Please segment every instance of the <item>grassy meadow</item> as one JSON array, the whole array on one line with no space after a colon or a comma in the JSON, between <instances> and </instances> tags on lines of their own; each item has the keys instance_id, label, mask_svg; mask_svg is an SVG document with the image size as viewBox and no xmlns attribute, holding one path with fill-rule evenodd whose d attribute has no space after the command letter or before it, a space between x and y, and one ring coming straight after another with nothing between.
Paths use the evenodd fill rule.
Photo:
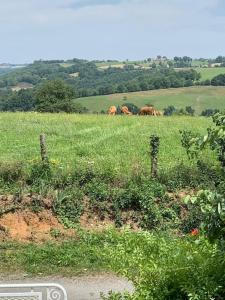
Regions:
<instances>
[{"instance_id":1,"label":"grassy meadow","mask_svg":"<svg viewBox=\"0 0 225 300\"><path fill-rule=\"evenodd\" d=\"M91 112L101 112L101 109L105 111L112 105L121 105L126 102L132 103L140 107L146 104L153 104L157 109L162 110L170 105L172 105L178 108L184 108L187 106L191 106L196 110L196 114L200 114L204 110L210 108L216 108L221 110L225 109L225 87L190 87L186 88L166 89L128 93L107 95L102 96L98 96L83 98L79 98L74 101L77 102L88 108ZM126 97L126 100L123 98Z\"/></svg>"},{"instance_id":2,"label":"grassy meadow","mask_svg":"<svg viewBox=\"0 0 225 300\"><path fill-rule=\"evenodd\" d=\"M209 79L210 80L214 77L220 74L225 74L225 67L215 67L213 68L202 68L196 69L196 71L201 73L201 80L205 80Z\"/></svg>"},{"instance_id":3,"label":"grassy meadow","mask_svg":"<svg viewBox=\"0 0 225 300\"><path fill-rule=\"evenodd\" d=\"M185 150L181 147L179 129L189 129L197 132L204 133L206 129L211 123L211 119L196 117L143 117L135 116L131 117L121 116L112 117L105 115L84 115L21 113L0 113L0 161L27 161L39 158L40 153L39 148L39 136L43 131L47 136L47 142L49 157L58 161L65 167L69 168L78 165L83 166L92 165L97 168L104 169L109 168L120 174L128 172L138 166L148 170L150 168L149 159L149 138L152 133L161 136L160 156L159 155L160 167L165 168L171 168L181 160L188 162Z\"/></svg>"}]
</instances>

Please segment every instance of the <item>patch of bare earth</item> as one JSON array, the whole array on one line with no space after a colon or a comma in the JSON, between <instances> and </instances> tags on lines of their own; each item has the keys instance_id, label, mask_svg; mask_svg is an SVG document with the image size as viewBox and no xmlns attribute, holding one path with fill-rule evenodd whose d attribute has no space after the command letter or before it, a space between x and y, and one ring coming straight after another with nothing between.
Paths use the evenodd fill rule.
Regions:
<instances>
[{"instance_id":1,"label":"patch of bare earth","mask_svg":"<svg viewBox=\"0 0 225 300\"><path fill-rule=\"evenodd\" d=\"M69 238L77 235L77 231L73 229L66 229L57 217L53 212L53 199L49 198L43 198L39 195L35 194L28 194L23 196L9 195L0 195L0 241L5 240L13 240L21 242L43 242L51 240L60 240ZM110 203L105 208L105 212L101 212L98 207L94 207L90 204L90 200L86 196L84 199L84 211L79 221L80 228L91 231L102 231L109 227L115 227L115 216ZM128 226L134 230L139 230L137 212L130 210L121 212L120 220L121 225Z\"/></svg>"},{"instance_id":2,"label":"patch of bare earth","mask_svg":"<svg viewBox=\"0 0 225 300\"><path fill-rule=\"evenodd\" d=\"M66 230L56 217L52 212L52 199L44 199L40 200L42 208L37 211L33 211L32 206L35 200L39 200L38 195L25 195L19 198L13 195L0 195L0 240L33 241L38 242L42 242L56 238L53 232L55 232L62 237L67 237L75 234L74 230Z\"/></svg>"},{"instance_id":3,"label":"patch of bare earth","mask_svg":"<svg viewBox=\"0 0 225 300\"><path fill-rule=\"evenodd\" d=\"M4 232L7 238L19 241L43 241L48 240L52 238L51 233L51 229L56 229L60 230L60 233L64 231L63 227L58 221L56 217L52 215L51 211L44 210L38 213L35 213L27 209L23 210L19 210L13 213L8 213L3 215L0 219L0 227Z\"/></svg>"}]
</instances>

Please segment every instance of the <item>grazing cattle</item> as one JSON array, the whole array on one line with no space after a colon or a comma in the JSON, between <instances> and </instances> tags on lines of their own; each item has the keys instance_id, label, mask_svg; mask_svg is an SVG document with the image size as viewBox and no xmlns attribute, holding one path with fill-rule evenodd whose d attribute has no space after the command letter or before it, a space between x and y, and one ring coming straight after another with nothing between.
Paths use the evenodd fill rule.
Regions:
<instances>
[{"instance_id":1,"label":"grazing cattle","mask_svg":"<svg viewBox=\"0 0 225 300\"><path fill-rule=\"evenodd\" d=\"M156 116L162 116L162 113L160 111L156 110Z\"/></svg>"},{"instance_id":2,"label":"grazing cattle","mask_svg":"<svg viewBox=\"0 0 225 300\"><path fill-rule=\"evenodd\" d=\"M142 107L140 110L139 115L156 115L156 113L155 109L151 106L144 106L146 107Z\"/></svg>"},{"instance_id":3,"label":"grazing cattle","mask_svg":"<svg viewBox=\"0 0 225 300\"><path fill-rule=\"evenodd\" d=\"M127 106L122 106L121 111L123 114L128 115L132 115L132 114L129 110Z\"/></svg>"},{"instance_id":4,"label":"grazing cattle","mask_svg":"<svg viewBox=\"0 0 225 300\"><path fill-rule=\"evenodd\" d=\"M160 116L162 115L160 111L156 110L153 106L144 106L146 107L142 107L140 110L139 115L147 115L156 116Z\"/></svg>"},{"instance_id":5,"label":"grazing cattle","mask_svg":"<svg viewBox=\"0 0 225 300\"><path fill-rule=\"evenodd\" d=\"M108 110L108 115L115 115L117 111L117 110L116 106L111 106Z\"/></svg>"}]
</instances>

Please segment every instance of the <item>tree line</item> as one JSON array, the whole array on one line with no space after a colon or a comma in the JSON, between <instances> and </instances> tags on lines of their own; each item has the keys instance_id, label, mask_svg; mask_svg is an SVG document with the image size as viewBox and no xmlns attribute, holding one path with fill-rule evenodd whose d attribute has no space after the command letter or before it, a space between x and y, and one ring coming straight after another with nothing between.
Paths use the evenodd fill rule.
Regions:
<instances>
[{"instance_id":1,"label":"tree line","mask_svg":"<svg viewBox=\"0 0 225 300\"><path fill-rule=\"evenodd\" d=\"M128 64L123 68L110 67L107 69L99 69L94 62L91 62L83 60L73 60L69 66L65 67L61 65L60 61L36 61L32 64L24 68L13 71L0 77L0 89L8 90L12 87L24 82L37 86L47 80L54 80L59 79L63 80L68 84L72 86L77 97L83 97L96 95L100 95L147 90L163 88L190 86L200 79L200 74L193 70L181 70L178 72L171 67L159 66L156 68L148 69L136 68L135 65ZM77 74L77 76L73 76L73 74Z\"/></svg>"}]
</instances>

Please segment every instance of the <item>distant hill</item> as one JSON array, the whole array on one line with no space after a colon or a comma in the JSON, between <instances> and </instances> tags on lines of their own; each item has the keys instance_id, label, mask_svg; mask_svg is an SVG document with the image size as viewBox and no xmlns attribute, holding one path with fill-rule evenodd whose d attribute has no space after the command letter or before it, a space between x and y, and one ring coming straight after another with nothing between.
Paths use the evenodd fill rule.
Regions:
<instances>
[{"instance_id":1,"label":"distant hill","mask_svg":"<svg viewBox=\"0 0 225 300\"><path fill-rule=\"evenodd\" d=\"M24 64L14 64L4 63L0 63L0 76L11 72L15 70L16 69L22 68L27 66Z\"/></svg>"},{"instance_id":2,"label":"distant hill","mask_svg":"<svg viewBox=\"0 0 225 300\"><path fill-rule=\"evenodd\" d=\"M34 63L22 68L17 68L0 77L0 88L6 88L11 89L22 84L30 84L35 87L47 80L62 79L73 87L78 97L98 95L104 95L116 93L137 91L164 88L190 86L194 85L196 81L200 79L200 75L194 70L190 69L180 69L178 73L173 67L168 65L166 61L151 66L145 62L107 62L103 63L92 61L74 59L70 61L55 60L47 61L35 61Z\"/></svg>"},{"instance_id":3,"label":"distant hill","mask_svg":"<svg viewBox=\"0 0 225 300\"><path fill-rule=\"evenodd\" d=\"M209 91L207 86L214 85L225 85L225 76L215 77L221 74L225 74L225 57L219 57L214 60L204 60L206 59L193 60L189 57L176 57L172 60L163 56L159 56L155 59L148 59L141 61L117 61L113 60L101 61L90 61L82 59L60 60L38 60L29 65L11 64L0 63L0 109L4 110L9 107L12 110L19 108L23 110L24 101L30 110L33 106L29 104L35 102L35 92L38 87L45 82L57 79L62 80L73 88L75 93L75 98L83 98L77 100L82 106L94 111L99 112L108 108L108 98L118 99L123 93L127 93L130 98L131 93L136 92L140 95L150 95L154 94L153 90L159 90L160 99L165 96L167 101L158 106L161 110L170 104L176 106L175 98L170 101L171 89L177 88L181 88L186 91L181 95L178 89L174 94L185 99L192 99L196 109L199 113L203 106L216 108L212 98L212 103L203 104L199 99L210 97L205 93ZM198 89L196 96L197 102L190 97L189 92L195 89L187 89L194 86L206 86L206 88ZM190 104L187 100L180 104L179 100L177 105L183 107ZM137 101L132 96L130 102ZM221 67L211 67L218 64ZM115 102L120 104L121 100ZM150 100L155 100L150 96ZM219 106L224 107L223 103ZM22 92L27 89L26 93ZM86 99L91 96L95 97Z\"/></svg>"}]
</instances>

